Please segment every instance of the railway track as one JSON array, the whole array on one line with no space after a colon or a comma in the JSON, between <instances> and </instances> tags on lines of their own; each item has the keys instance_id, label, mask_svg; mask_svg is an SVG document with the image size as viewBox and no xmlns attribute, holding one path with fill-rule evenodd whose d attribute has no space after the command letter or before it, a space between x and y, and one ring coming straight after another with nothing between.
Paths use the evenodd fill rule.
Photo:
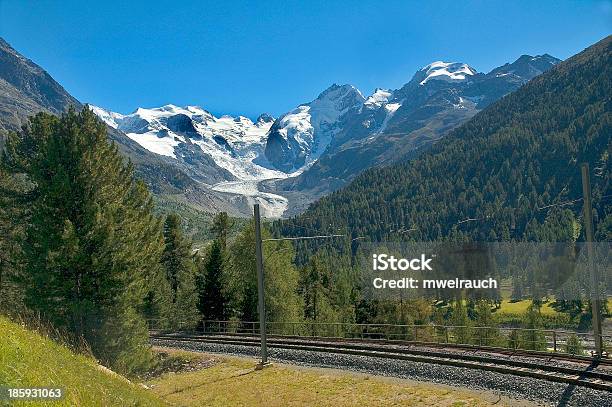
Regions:
<instances>
[{"instance_id":1,"label":"railway track","mask_svg":"<svg viewBox=\"0 0 612 407\"><path fill-rule=\"evenodd\" d=\"M533 378L576 386L580 386L612 393L612 370L607 369L610 365L610 361L588 361L583 358L572 358L565 354L561 359L573 362L574 366L554 364L554 355L549 355L545 360L543 356L534 355L537 359L527 360L523 357L519 359L511 359L507 353L503 357L447 352L437 349L422 349L397 345L320 340L311 340L268 337L268 347L272 349L283 349L371 357L432 364L482 370ZM260 346L259 338L239 335L196 335L151 333L151 339L180 342L205 343L240 346Z\"/></svg>"}]
</instances>

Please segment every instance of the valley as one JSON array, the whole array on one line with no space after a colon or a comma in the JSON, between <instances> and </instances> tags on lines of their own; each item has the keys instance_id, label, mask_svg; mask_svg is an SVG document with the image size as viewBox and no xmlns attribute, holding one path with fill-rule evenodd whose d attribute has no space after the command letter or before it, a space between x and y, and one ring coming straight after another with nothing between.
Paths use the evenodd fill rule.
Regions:
<instances>
[{"instance_id":1,"label":"valley","mask_svg":"<svg viewBox=\"0 0 612 407\"><path fill-rule=\"evenodd\" d=\"M311 101L300 105L276 118L264 113L253 119L244 116L214 115L203 107L190 105L182 107L172 104L150 108L140 107L128 114L117 113L103 107L88 105L107 126L109 139L116 143L123 155L134 164L136 173L161 200L181 201L204 213L226 212L235 217L251 217L252 203L261 203L265 218L283 218L298 215L319 199L345 186L365 170L411 160L430 148L454 129L503 96L515 90L558 63L558 59L546 54L535 56L524 55L485 74L467 64L436 61L421 68L401 87L396 90L377 88L368 97L351 84L333 84ZM0 56L5 68L0 74L1 84L6 90L0 99L0 124L4 130L15 131L26 122L28 116L43 111L59 114L72 106L78 110L82 105L40 67L22 56L3 40L0 44Z\"/></svg>"},{"instance_id":2,"label":"valley","mask_svg":"<svg viewBox=\"0 0 612 407\"><path fill-rule=\"evenodd\" d=\"M601 10L584 14L588 6L556 6L556 11L586 16L581 24L569 24L571 17L521 8L513 20L510 5L456 5L470 15L461 19L449 4L434 7L381 3L362 13L357 2L335 13L330 2L305 20L309 4L257 8L195 3L159 8L96 4L88 14L82 8L45 4L12 11L18 24L0 37L0 329L9 333L0 344L0 399L49 386L62 390L60 405L457 405L604 405L612 390L611 343L612 139L612 36L588 33ZM46 24L26 24L37 9ZM394 377L395 384L384 383L377 375Z\"/></svg>"},{"instance_id":3,"label":"valley","mask_svg":"<svg viewBox=\"0 0 612 407\"><path fill-rule=\"evenodd\" d=\"M117 406L399 406L609 406L612 392L612 46L612 0L589 2L175 2L0 2L0 405Z\"/></svg>"}]
</instances>

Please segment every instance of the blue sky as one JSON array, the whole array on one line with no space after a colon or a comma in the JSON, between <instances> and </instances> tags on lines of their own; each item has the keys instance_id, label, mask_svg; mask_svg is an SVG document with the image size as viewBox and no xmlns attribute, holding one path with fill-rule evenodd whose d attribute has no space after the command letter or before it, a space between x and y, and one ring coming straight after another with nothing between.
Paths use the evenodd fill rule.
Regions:
<instances>
[{"instance_id":1,"label":"blue sky","mask_svg":"<svg viewBox=\"0 0 612 407\"><path fill-rule=\"evenodd\" d=\"M170 103L199 105L216 114L241 114L253 117L264 111L278 115L314 98L332 83L351 83L367 95L377 87L396 89L409 80L417 69L435 60L466 62L480 71L488 71L523 54L549 54L565 59L612 32L612 1L602 1L359 1L196 1L165 2L143 1L46 1L0 0L0 35L24 55L39 64L79 100L128 114L139 106L152 107Z\"/></svg>"}]
</instances>

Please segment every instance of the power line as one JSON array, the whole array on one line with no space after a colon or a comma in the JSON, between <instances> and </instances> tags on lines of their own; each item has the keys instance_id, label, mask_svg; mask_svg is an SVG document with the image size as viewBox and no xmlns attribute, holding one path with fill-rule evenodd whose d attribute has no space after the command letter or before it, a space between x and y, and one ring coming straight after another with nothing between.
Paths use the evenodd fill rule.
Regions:
<instances>
[{"instance_id":1,"label":"power line","mask_svg":"<svg viewBox=\"0 0 612 407\"><path fill-rule=\"evenodd\" d=\"M457 225L464 223L475 221L478 221L486 219L490 217L491 216L484 216L486 217L476 218L469 218L462 220L458 222L457 221Z\"/></svg>"},{"instance_id":2,"label":"power line","mask_svg":"<svg viewBox=\"0 0 612 407\"><path fill-rule=\"evenodd\" d=\"M349 235L343 234L335 234L331 235L326 235L304 236L289 237L279 238L274 238L262 239L262 242L272 241L299 240L322 239L325 238L346 237L350 237ZM363 236L359 236L351 239L351 242L362 239L367 238Z\"/></svg>"}]
</instances>

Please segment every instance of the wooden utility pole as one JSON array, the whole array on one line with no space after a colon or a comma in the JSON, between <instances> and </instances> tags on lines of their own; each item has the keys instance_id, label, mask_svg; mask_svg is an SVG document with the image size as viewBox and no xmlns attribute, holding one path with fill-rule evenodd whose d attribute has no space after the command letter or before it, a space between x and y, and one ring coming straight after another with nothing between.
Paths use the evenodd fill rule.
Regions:
<instances>
[{"instance_id":1,"label":"wooden utility pole","mask_svg":"<svg viewBox=\"0 0 612 407\"><path fill-rule=\"evenodd\" d=\"M256 369L261 369L269 365L267 358L267 343L266 320L265 302L264 293L264 277L263 258L262 245L261 226L260 209L259 204L254 204L255 237L256 264L257 268L258 288L258 307L261 344L261 360Z\"/></svg>"},{"instance_id":2,"label":"wooden utility pole","mask_svg":"<svg viewBox=\"0 0 612 407\"><path fill-rule=\"evenodd\" d=\"M592 320L595 343L595 349L597 357L601 357L603 352L600 306L600 293L598 275L594 262L593 243L593 227L592 214L591 191L588 162L581 165L581 170L583 190L584 208L584 216L586 243L587 248L588 264L590 269L592 293L591 297L592 311Z\"/></svg>"}]
</instances>

